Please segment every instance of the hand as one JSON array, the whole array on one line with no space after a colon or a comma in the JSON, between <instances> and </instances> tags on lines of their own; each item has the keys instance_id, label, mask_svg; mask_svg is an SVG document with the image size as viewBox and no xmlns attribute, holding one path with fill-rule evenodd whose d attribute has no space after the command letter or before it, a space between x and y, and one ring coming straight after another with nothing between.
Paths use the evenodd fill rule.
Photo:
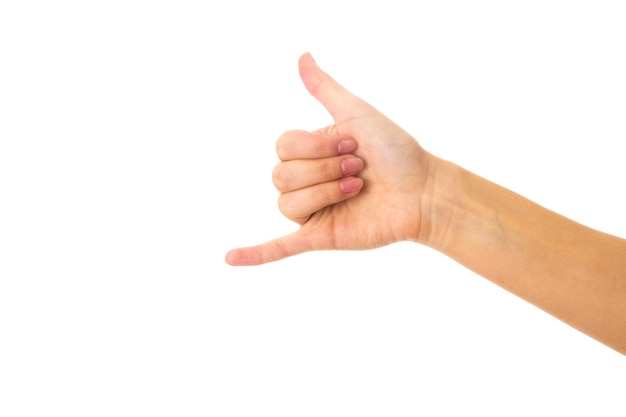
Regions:
<instances>
[{"instance_id":1,"label":"hand","mask_svg":"<svg viewBox=\"0 0 626 417\"><path fill-rule=\"evenodd\" d=\"M285 216L300 224L300 229L292 234L255 246L231 250L226 256L227 263L234 265L255 265L278 260L311 250L346 249L369 249L404 240L419 241L426 231L422 225L428 188L429 168L433 159L410 135L367 103L350 93L320 69L308 53L299 59L300 76L308 91L323 105L333 118L335 124L315 132L291 131L282 135L277 142L277 152L281 161L276 167L273 174L274 183L280 192L279 207Z\"/></svg>"}]
</instances>

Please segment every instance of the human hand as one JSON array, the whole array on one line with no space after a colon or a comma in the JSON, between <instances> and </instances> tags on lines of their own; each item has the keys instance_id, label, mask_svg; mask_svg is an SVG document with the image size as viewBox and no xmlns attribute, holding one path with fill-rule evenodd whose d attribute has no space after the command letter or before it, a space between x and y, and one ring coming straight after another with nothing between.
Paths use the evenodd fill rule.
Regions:
<instances>
[{"instance_id":1,"label":"human hand","mask_svg":"<svg viewBox=\"0 0 626 417\"><path fill-rule=\"evenodd\" d=\"M421 148L414 138L366 102L353 95L320 69L309 54L304 54L299 61L299 72L305 87L323 105L333 118L334 124L314 132L288 131L277 140L277 152L281 161L273 171L273 182L280 192L279 207L285 216L301 225L298 231L260 245L232 250L226 255L226 262L232 265L258 265L312 250L351 249L369 249L404 240L420 241L426 233L423 223L428 224L424 215L429 187L429 169L433 157Z\"/></svg>"}]
</instances>

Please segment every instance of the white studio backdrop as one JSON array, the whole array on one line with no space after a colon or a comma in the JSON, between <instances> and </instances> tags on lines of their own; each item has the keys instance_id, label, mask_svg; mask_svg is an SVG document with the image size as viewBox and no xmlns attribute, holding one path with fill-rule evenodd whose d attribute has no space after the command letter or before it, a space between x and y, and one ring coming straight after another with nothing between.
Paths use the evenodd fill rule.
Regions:
<instances>
[{"instance_id":1,"label":"white studio backdrop","mask_svg":"<svg viewBox=\"0 0 626 417\"><path fill-rule=\"evenodd\" d=\"M3 1L0 5L0 416L131 416L247 416L572 415L624 416L625 358L428 248L402 243L372 251L310 253L261 267L233 268L223 262L228 249L262 242L296 229L278 211L271 176L276 138L287 129L314 129L332 122L301 84L296 70L299 55L309 50L323 69L413 134L425 148L588 226L626 238L623 147L626 136L626 9L620 1L547 1L330 2L74 1Z\"/></svg>"}]
</instances>

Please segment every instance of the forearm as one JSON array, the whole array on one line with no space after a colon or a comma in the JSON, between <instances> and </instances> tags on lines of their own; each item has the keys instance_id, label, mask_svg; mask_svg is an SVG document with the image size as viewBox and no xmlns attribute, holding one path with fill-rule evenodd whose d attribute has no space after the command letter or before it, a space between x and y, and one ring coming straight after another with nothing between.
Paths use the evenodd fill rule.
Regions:
<instances>
[{"instance_id":1,"label":"forearm","mask_svg":"<svg viewBox=\"0 0 626 417\"><path fill-rule=\"evenodd\" d=\"M448 162L436 158L432 174L435 179L431 188L426 219L428 233L423 242L447 255L486 278L622 353L626 354L626 241L586 227L544 208L512 192Z\"/></svg>"}]
</instances>

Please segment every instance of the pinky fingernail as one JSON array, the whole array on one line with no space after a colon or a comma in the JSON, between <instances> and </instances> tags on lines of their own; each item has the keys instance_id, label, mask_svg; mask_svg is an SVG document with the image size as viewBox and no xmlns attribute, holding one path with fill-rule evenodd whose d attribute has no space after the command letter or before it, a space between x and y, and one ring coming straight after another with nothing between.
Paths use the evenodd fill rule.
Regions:
<instances>
[{"instance_id":1,"label":"pinky fingernail","mask_svg":"<svg viewBox=\"0 0 626 417\"><path fill-rule=\"evenodd\" d=\"M360 179L356 178L347 178L340 181L340 188L342 192L346 194L351 193L359 189L360 188L362 183Z\"/></svg>"}]
</instances>

